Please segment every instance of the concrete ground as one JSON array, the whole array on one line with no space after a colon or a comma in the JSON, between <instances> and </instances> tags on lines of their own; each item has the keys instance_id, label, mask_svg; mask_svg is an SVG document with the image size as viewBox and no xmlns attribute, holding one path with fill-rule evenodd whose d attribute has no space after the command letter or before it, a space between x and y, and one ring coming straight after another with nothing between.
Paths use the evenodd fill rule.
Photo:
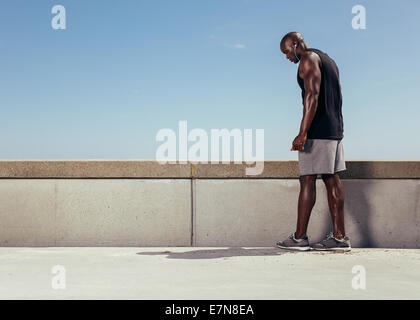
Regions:
<instances>
[{"instance_id":1,"label":"concrete ground","mask_svg":"<svg viewBox=\"0 0 420 320\"><path fill-rule=\"evenodd\" d=\"M108 248L58 248L20 248L2 247L0 251L0 299L184 299L330 299L420 299L420 249L354 249L349 253L290 252L268 247L260 248L248 247L226 248L179 247L163 248L140 247ZM351 283L360 284L363 273L357 267L352 274L353 267L358 265L363 267L366 275L366 289L354 289ZM53 284L59 287L65 281L65 289L53 289Z\"/></svg>"}]
</instances>

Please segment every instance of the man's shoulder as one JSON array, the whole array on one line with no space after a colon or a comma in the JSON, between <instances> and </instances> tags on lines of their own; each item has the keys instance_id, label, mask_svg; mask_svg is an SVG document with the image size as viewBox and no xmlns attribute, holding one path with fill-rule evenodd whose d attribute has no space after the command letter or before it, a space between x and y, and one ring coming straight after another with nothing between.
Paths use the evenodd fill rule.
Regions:
<instances>
[{"instance_id":1,"label":"man's shoulder","mask_svg":"<svg viewBox=\"0 0 420 320\"><path fill-rule=\"evenodd\" d=\"M308 50L303 53L301 57L301 62L317 62L317 63L321 62L321 58L320 57L316 52Z\"/></svg>"},{"instance_id":2,"label":"man's shoulder","mask_svg":"<svg viewBox=\"0 0 420 320\"><path fill-rule=\"evenodd\" d=\"M303 53L301 57L301 61L299 65L299 75L302 77L307 71L312 70L316 70L316 69L320 70L322 63L320 57L317 53L308 50Z\"/></svg>"}]
</instances>

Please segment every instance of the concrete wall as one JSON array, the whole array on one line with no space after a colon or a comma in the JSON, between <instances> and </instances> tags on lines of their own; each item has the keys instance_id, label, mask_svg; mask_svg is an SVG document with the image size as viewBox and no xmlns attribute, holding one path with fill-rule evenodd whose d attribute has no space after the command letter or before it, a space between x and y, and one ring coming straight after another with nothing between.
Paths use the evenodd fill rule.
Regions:
<instances>
[{"instance_id":1,"label":"concrete wall","mask_svg":"<svg viewBox=\"0 0 420 320\"><path fill-rule=\"evenodd\" d=\"M0 246L189 246L191 242L191 184L189 180L174 180L164 179L160 180L120 179L83 179L63 180L41 179L0 180Z\"/></svg>"},{"instance_id":2,"label":"concrete wall","mask_svg":"<svg viewBox=\"0 0 420 320\"><path fill-rule=\"evenodd\" d=\"M245 176L245 165L193 165L189 164L160 165L152 161L43 161L2 161L0 163L0 246L255 246L274 246L277 240L285 238L293 232L296 224L297 202L299 191L297 161L267 161L262 176ZM346 230L354 247L420 248L420 161L346 161L348 171L340 173L345 191L345 210ZM331 229L325 186L320 178L317 182L317 201L312 214L308 232L311 241L318 241Z\"/></svg>"},{"instance_id":3,"label":"concrete wall","mask_svg":"<svg viewBox=\"0 0 420 320\"><path fill-rule=\"evenodd\" d=\"M195 220L195 246L272 246L276 240L285 238L293 232L296 225L297 205L300 183L296 180L224 180L195 180L196 187ZM343 187L345 191L345 219L346 231L350 238L354 247L419 248L420 244L420 180L373 180L343 179ZM324 237L331 229L326 189L321 178L317 182L317 199L307 231L311 241L317 241Z\"/></svg>"}]
</instances>

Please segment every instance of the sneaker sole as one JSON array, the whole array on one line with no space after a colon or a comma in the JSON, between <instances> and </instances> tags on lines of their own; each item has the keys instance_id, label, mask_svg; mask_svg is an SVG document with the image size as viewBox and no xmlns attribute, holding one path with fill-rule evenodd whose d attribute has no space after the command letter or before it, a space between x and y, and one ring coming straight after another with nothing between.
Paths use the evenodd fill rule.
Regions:
<instances>
[{"instance_id":1,"label":"sneaker sole","mask_svg":"<svg viewBox=\"0 0 420 320\"><path fill-rule=\"evenodd\" d=\"M303 251L307 251L311 250L311 247L310 246L306 247L287 247L279 245L275 245L279 248L288 250Z\"/></svg>"},{"instance_id":2,"label":"sneaker sole","mask_svg":"<svg viewBox=\"0 0 420 320\"><path fill-rule=\"evenodd\" d=\"M351 251L351 247L343 248L314 248L312 246L312 250L319 251L341 251L346 252Z\"/></svg>"}]
</instances>

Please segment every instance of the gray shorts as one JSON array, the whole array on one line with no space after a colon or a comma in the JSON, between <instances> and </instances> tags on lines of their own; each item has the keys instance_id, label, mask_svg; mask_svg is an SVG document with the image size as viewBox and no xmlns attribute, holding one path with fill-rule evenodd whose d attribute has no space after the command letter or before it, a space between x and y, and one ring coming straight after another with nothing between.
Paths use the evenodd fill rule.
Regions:
<instances>
[{"instance_id":1,"label":"gray shorts","mask_svg":"<svg viewBox=\"0 0 420 320\"><path fill-rule=\"evenodd\" d=\"M342 140L312 139L307 139L307 140L304 146L304 150L298 152L299 170L299 175L326 174L332 174L341 171L346 170Z\"/></svg>"}]
</instances>

